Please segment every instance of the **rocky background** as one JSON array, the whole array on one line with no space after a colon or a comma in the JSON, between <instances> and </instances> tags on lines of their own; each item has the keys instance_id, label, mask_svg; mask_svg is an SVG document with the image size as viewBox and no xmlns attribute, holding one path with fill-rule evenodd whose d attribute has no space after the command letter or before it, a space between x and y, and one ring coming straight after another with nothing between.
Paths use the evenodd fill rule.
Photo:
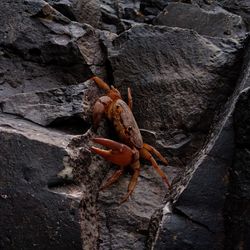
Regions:
<instances>
[{"instance_id":1,"label":"rocky background","mask_svg":"<svg viewBox=\"0 0 250 250\"><path fill-rule=\"evenodd\" d=\"M246 0L185 0L181 1L155 0L6 0L0 2L1 17L0 22L0 250L59 249L103 249L150 249L154 250L171 249L177 250L196 249L250 249L250 47L248 35L250 27L250 2ZM100 184L117 168L90 152L91 138L101 136L116 139L112 126L105 120L97 131L92 130L92 107L97 98L104 94L89 78L96 74L120 89L126 101L127 86L131 88L134 103L133 112L143 135L144 141L156 147L170 162L169 166L160 165L172 182L174 190L168 191L159 177L148 163L142 162L142 170L135 192L125 204L118 204L126 191L131 175L129 171L114 186L99 193Z\"/></svg>"}]
</instances>

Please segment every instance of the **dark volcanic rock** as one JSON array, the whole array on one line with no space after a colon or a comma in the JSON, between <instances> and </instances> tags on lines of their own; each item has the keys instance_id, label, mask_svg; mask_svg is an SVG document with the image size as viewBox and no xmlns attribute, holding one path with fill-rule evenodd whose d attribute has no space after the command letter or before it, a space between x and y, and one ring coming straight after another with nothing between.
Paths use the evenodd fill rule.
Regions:
<instances>
[{"instance_id":1,"label":"dark volcanic rock","mask_svg":"<svg viewBox=\"0 0 250 250\"><path fill-rule=\"evenodd\" d=\"M249 249L249 243L247 235L249 235L249 200L247 196L249 192L248 163L248 153L246 149L249 141L248 135L249 101L248 87L249 83L249 43L246 54L240 79L232 96L221 111L220 115L216 117L212 130L204 147L193 161L193 165L191 165L181 181L176 185L176 189L173 197L174 201L172 205L168 202L162 211L162 219L158 222L159 228L156 234L156 238L151 242L152 249L192 249L235 249L239 247L243 249ZM151 225L152 233L155 226ZM237 101L236 109L234 110Z\"/></svg>"},{"instance_id":2,"label":"dark volcanic rock","mask_svg":"<svg viewBox=\"0 0 250 250\"><path fill-rule=\"evenodd\" d=\"M1 232L0 243L1 249L35 249L67 249L71 248L78 249L96 249L98 237L98 229L96 199L100 184L108 169L104 162L96 159L92 162L87 145L91 144L89 139L94 136L89 130L85 135L73 137L65 133L43 128L13 116L1 114L0 119L0 130L1 144L0 157L1 161L0 176L0 203L1 217L0 224Z\"/></svg>"},{"instance_id":3,"label":"dark volcanic rock","mask_svg":"<svg viewBox=\"0 0 250 250\"><path fill-rule=\"evenodd\" d=\"M164 200L164 196L167 194L167 190L162 181L151 166L144 166L142 163L142 170L136 188L128 202L119 205L119 203L126 193L131 176L130 174L125 175L120 178L119 182L114 185L110 188L99 194L99 208L100 230L99 249L105 250L108 249L146 249L147 232L151 216L154 214L155 210L159 208ZM161 169L168 175L171 180L179 174L180 169L169 166L168 167L160 165Z\"/></svg>"},{"instance_id":4,"label":"dark volcanic rock","mask_svg":"<svg viewBox=\"0 0 250 250\"><path fill-rule=\"evenodd\" d=\"M250 231L250 165L250 125L250 93L248 87L244 92L242 92L236 106L234 116L236 135L236 146L234 162L233 166L230 169L230 191L226 206L227 218L227 239L226 243L227 249L234 249L239 248L246 250L250 248L250 243L249 239Z\"/></svg>"},{"instance_id":5,"label":"dark volcanic rock","mask_svg":"<svg viewBox=\"0 0 250 250\"><path fill-rule=\"evenodd\" d=\"M1 56L0 71L0 96L4 96L28 91L41 90L66 85L78 83L88 79L92 75L91 70L95 71L103 65L103 58L97 34L90 26L73 22L58 12L45 2L41 1L25 0L23 4L13 3L10 9L8 1L1 2L0 7L6 18L1 18L0 43Z\"/></svg>"},{"instance_id":6,"label":"dark volcanic rock","mask_svg":"<svg viewBox=\"0 0 250 250\"><path fill-rule=\"evenodd\" d=\"M237 40L240 40L246 36L246 30L245 25L241 17L237 15L230 13L219 7L209 11L189 4L181 3L170 3L159 15L155 20L155 24L168 26L172 27L176 27L192 29L202 35L208 36L229 38L233 38ZM220 23L220 25L216 24Z\"/></svg>"},{"instance_id":7,"label":"dark volcanic rock","mask_svg":"<svg viewBox=\"0 0 250 250\"><path fill-rule=\"evenodd\" d=\"M155 27L147 25L137 25L128 31L122 34L113 41L113 47L109 47L109 57L114 74L114 84L126 94L126 87L130 86L134 97L134 107L133 112L138 122L140 128L156 131L157 138L161 139L164 144L169 145L169 140L179 134L183 134L187 136L194 131L203 133L209 129L214 112L217 107L223 103L232 92L237 70L235 63L237 62L236 53L242 46L236 42L230 40L215 38L210 41L203 37L192 31L178 28L160 27Z\"/></svg>"},{"instance_id":8,"label":"dark volcanic rock","mask_svg":"<svg viewBox=\"0 0 250 250\"><path fill-rule=\"evenodd\" d=\"M73 3L73 7L74 13L78 22L85 23L89 24L94 27L99 27L101 19L101 14L100 1L98 0L73 0L72 3Z\"/></svg>"},{"instance_id":9,"label":"dark volcanic rock","mask_svg":"<svg viewBox=\"0 0 250 250\"><path fill-rule=\"evenodd\" d=\"M223 126L217 137L210 141L201 156L197 158L194 166L190 167L189 172L192 172L191 178L188 182L187 186L178 185L178 189L176 201L174 202L172 210L167 210L168 203L163 211L163 216L160 228L157 234L156 241L153 243L154 249L205 249L223 249L225 237L224 218L224 208L228 184L228 170L233 160L234 136L232 125L232 119L229 119ZM219 154L220 151L224 154Z\"/></svg>"},{"instance_id":10,"label":"dark volcanic rock","mask_svg":"<svg viewBox=\"0 0 250 250\"><path fill-rule=\"evenodd\" d=\"M0 1L1 14L0 27L0 243L0 249L82 249L86 250L109 249L217 249L249 248L249 167L249 138L248 134L249 112L249 77L248 52L238 86L236 85L246 33L244 22L248 23L249 14L247 1L185 0L180 1L152 0L46 0L27 0L13 1ZM126 192L131 176L129 169L115 185L99 193L99 188L110 168L110 164L91 152L89 148L93 143L91 139L97 136L115 139L114 130L110 123L103 121L95 134L91 129L92 103L105 92L97 88L92 81L87 81L94 73L117 87L126 97L127 87L131 87L133 98L133 112L140 127L145 141L159 149L170 162L170 166L160 165L173 184L172 192L168 191L153 168L141 161L142 170L135 191L125 204L118 204ZM239 98L233 120L232 115L239 93ZM234 126L236 133L236 145L234 141ZM141 23L158 24L153 26Z\"/></svg>"},{"instance_id":11,"label":"dark volcanic rock","mask_svg":"<svg viewBox=\"0 0 250 250\"><path fill-rule=\"evenodd\" d=\"M80 226L80 216L78 211L79 199L71 199L66 196L60 196L50 191L48 186L49 182L59 171L63 169L63 158L69 154L65 149L69 141L69 137L55 132L50 131L15 118L1 115L0 118L0 173L0 209L1 213L0 226L1 230L0 243L0 248L8 250L19 249L69 249L73 247L75 249L81 249L82 244Z\"/></svg>"},{"instance_id":12,"label":"dark volcanic rock","mask_svg":"<svg viewBox=\"0 0 250 250\"><path fill-rule=\"evenodd\" d=\"M159 12L163 10L166 5L168 4L169 0L141 0L140 9L141 10L143 14L148 15L156 16Z\"/></svg>"},{"instance_id":13,"label":"dark volcanic rock","mask_svg":"<svg viewBox=\"0 0 250 250\"><path fill-rule=\"evenodd\" d=\"M250 2L247 0L222 0L218 1L218 5L219 3L222 7L231 12L240 15L244 19L248 27L248 31L250 28Z\"/></svg>"},{"instance_id":14,"label":"dark volcanic rock","mask_svg":"<svg viewBox=\"0 0 250 250\"><path fill-rule=\"evenodd\" d=\"M43 92L30 92L18 94L4 99L0 102L1 109L5 113L13 114L17 115L41 125L45 126L49 125L54 122L55 123L65 121L73 117L80 117L83 112L84 114L86 108L83 104L83 97L86 97L88 82L74 86L66 87L48 90ZM84 124L79 118L78 120L82 125L84 130ZM89 97L91 92L88 92Z\"/></svg>"},{"instance_id":15,"label":"dark volcanic rock","mask_svg":"<svg viewBox=\"0 0 250 250\"><path fill-rule=\"evenodd\" d=\"M101 11L99 0L48 0L47 2L49 3L56 9L71 20L73 21L77 21L81 23L85 23L97 28L100 25Z\"/></svg>"},{"instance_id":16,"label":"dark volcanic rock","mask_svg":"<svg viewBox=\"0 0 250 250\"><path fill-rule=\"evenodd\" d=\"M141 22L145 21L143 16L139 11L140 5L140 1L138 0L120 0L116 1L110 0L99 0L101 6L102 20L101 29L108 30L115 33L120 33L128 29L133 26L136 22Z\"/></svg>"}]
</instances>

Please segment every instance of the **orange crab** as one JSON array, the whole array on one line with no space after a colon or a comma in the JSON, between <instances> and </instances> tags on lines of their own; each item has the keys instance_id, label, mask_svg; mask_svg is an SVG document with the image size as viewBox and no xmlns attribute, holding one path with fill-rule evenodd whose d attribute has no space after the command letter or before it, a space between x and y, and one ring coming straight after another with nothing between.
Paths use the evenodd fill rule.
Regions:
<instances>
[{"instance_id":1,"label":"orange crab","mask_svg":"<svg viewBox=\"0 0 250 250\"><path fill-rule=\"evenodd\" d=\"M93 138L94 142L109 148L109 151L92 146L91 151L101 156L107 160L119 166L119 168L107 181L101 188L102 190L115 183L124 172L127 167L130 166L134 172L129 184L127 193L120 203L122 203L126 201L132 193L135 188L140 172L140 163L139 159L143 158L149 161L168 187L169 188L171 187L167 177L157 164L151 153L154 153L164 164L168 165L168 161L153 147L143 142L141 134L132 112L132 98L130 88L128 88L128 105L123 101L120 92L113 86L109 87L108 84L98 77L95 76L91 78L96 84L107 92L105 96L100 97L95 103L93 111L93 119L94 127L96 130L102 117L105 116L111 121L112 121L117 134L122 143L119 143L115 141L103 138Z\"/></svg>"}]
</instances>

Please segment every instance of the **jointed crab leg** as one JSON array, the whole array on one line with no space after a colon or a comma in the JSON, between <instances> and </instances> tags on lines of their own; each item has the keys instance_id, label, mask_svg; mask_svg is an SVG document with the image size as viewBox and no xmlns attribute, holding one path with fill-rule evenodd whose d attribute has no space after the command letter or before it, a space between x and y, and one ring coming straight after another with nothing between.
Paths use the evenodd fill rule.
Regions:
<instances>
[{"instance_id":1,"label":"jointed crab leg","mask_svg":"<svg viewBox=\"0 0 250 250\"><path fill-rule=\"evenodd\" d=\"M140 162L138 161L137 160L134 165L132 165L133 170L134 168L134 172L129 184L128 188L128 192L127 193L120 203L120 204L126 202L124 201L128 201L127 200L134 190L138 180L138 178L140 174Z\"/></svg>"},{"instance_id":2,"label":"jointed crab leg","mask_svg":"<svg viewBox=\"0 0 250 250\"><path fill-rule=\"evenodd\" d=\"M132 109L133 104L132 97L131 90L132 89L128 88L128 105L130 109L131 111Z\"/></svg>"},{"instance_id":3,"label":"jointed crab leg","mask_svg":"<svg viewBox=\"0 0 250 250\"><path fill-rule=\"evenodd\" d=\"M98 86L99 87L107 91L111 90L110 89L109 85L102 80L101 78L95 76L91 78L91 79L95 81L95 82Z\"/></svg>"},{"instance_id":4,"label":"jointed crab leg","mask_svg":"<svg viewBox=\"0 0 250 250\"><path fill-rule=\"evenodd\" d=\"M125 169L120 169L116 171L115 171L112 176L108 178L107 182L99 189L102 190L103 190L107 188L117 181L122 174L123 174L124 170Z\"/></svg>"},{"instance_id":5,"label":"jointed crab leg","mask_svg":"<svg viewBox=\"0 0 250 250\"><path fill-rule=\"evenodd\" d=\"M153 147L148 144L144 143L143 146L143 148L147 149L150 153L154 153L164 164L168 165L168 163L167 159L166 159L162 156L160 152Z\"/></svg>"},{"instance_id":6,"label":"jointed crab leg","mask_svg":"<svg viewBox=\"0 0 250 250\"><path fill-rule=\"evenodd\" d=\"M100 122L105 113L105 107L111 103L112 103L112 99L110 97L106 96L101 96L96 102L93 109L93 126L95 130L96 130L99 125Z\"/></svg>"},{"instance_id":7,"label":"jointed crab leg","mask_svg":"<svg viewBox=\"0 0 250 250\"><path fill-rule=\"evenodd\" d=\"M151 162L152 165L157 172L162 178L165 183L168 187L169 188L171 188L171 186L166 175L165 174L160 168L157 163L153 157L147 149L143 148L140 151L140 155L145 159Z\"/></svg>"}]
</instances>

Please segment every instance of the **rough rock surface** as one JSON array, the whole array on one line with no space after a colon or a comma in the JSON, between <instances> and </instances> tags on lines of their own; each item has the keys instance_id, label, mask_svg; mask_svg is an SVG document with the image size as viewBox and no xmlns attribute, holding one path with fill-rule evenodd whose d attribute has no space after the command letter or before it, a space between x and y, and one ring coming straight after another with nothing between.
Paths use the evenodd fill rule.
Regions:
<instances>
[{"instance_id":1,"label":"rough rock surface","mask_svg":"<svg viewBox=\"0 0 250 250\"><path fill-rule=\"evenodd\" d=\"M222 128L215 141L208 145L196 161L194 166L190 166L190 171L192 171L192 177L186 187L180 184L177 196L170 211L165 212L162 219L162 224L157 236L157 240L153 243L154 249L223 249L225 237L224 218L224 207L228 185L228 166L232 165L234 142L234 135L232 125L232 119L229 117L225 124L221 124ZM166 205L166 210L168 205Z\"/></svg>"},{"instance_id":2,"label":"rough rock surface","mask_svg":"<svg viewBox=\"0 0 250 250\"><path fill-rule=\"evenodd\" d=\"M236 130L236 144L234 163L230 169L231 184L230 187L230 194L227 201L227 205L226 209L227 213L227 231L228 235L226 245L227 249L237 249L235 248L248 249L250 246L249 236L250 232L249 230L250 222L250 211L249 207L250 201L250 174L249 163L250 159L249 148L249 121L250 115L245 109L246 106L249 110L250 104L249 87L241 95L236 105L235 114L234 114Z\"/></svg>"},{"instance_id":3,"label":"rough rock surface","mask_svg":"<svg viewBox=\"0 0 250 250\"><path fill-rule=\"evenodd\" d=\"M232 92L234 87L234 80L237 74L238 59L235 53L242 47L239 43L230 39L211 38L209 40L193 31L185 29L167 27L151 26L142 24L136 26L125 32L113 41L113 45L109 49L109 58L112 67L115 85L126 93L126 87L130 87L136 95L134 99L134 113L140 127L146 129L156 131L157 144L163 149L171 146L172 139L179 137L178 143L190 144L189 151L196 151L197 149L191 142L196 141L196 146L200 147L198 141L203 139L204 132L207 134L216 108L222 104ZM185 154L181 153L181 158ZM189 136L193 139L188 140ZM138 51L135 55L134 51ZM147 113L143 112L147 109Z\"/></svg>"},{"instance_id":4,"label":"rough rock surface","mask_svg":"<svg viewBox=\"0 0 250 250\"><path fill-rule=\"evenodd\" d=\"M248 121L249 115L247 110L242 107L249 107L249 61L249 44L247 45L246 54L239 81L231 98L222 109L215 122L205 147L201 150L199 154L193 162L179 184L173 196L174 202L171 204L167 203L163 209L161 215L160 226L149 245L154 249L200 249L249 249L249 241L247 236L249 233L249 211L248 207L249 199L248 194L249 190L248 161Z\"/></svg>"},{"instance_id":5,"label":"rough rock surface","mask_svg":"<svg viewBox=\"0 0 250 250\"><path fill-rule=\"evenodd\" d=\"M0 159L1 163L0 180L0 192L1 228L0 247L7 250L14 249L44 249L46 241L47 249L67 249L74 247L74 249L81 249L82 242L81 238L79 218L79 199L74 199L64 196L59 196L49 190L49 184L59 171L63 169L63 159L67 154L65 148L69 141L68 136L48 130L21 120L15 117L0 115L0 126L1 150Z\"/></svg>"},{"instance_id":6,"label":"rough rock surface","mask_svg":"<svg viewBox=\"0 0 250 250\"><path fill-rule=\"evenodd\" d=\"M58 12L44 1L26 1L13 3L13 1L5 1L1 4L1 9L8 19L1 18L1 29L0 33L1 47L1 62L0 66L1 76L1 96L5 97L12 94L30 91L47 89L65 85L71 85L88 79L91 74L91 68L101 67L102 63L101 51L95 30L91 27L85 24L73 22ZM11 2L12 9L8 7Z\"/></svg>"},{"instance_id":7,"label":"rough rock surface","mask_svg":"<svg viewBox=\"0 0 250 250\"><path fill-rule=\"evenodd\" d=\"M14 114L41 125L46 126L59 121L66 120L70 118L80 116L83 112L84 108L82 104L84 93L87 89L87 84L79 84L79 85L46 90L46 91L20 93L6 98L2 99L0 104L1 108L4 113ZM79 123L80 121L83 129L84 129L84 123L79 119Z\"/></svg>"},{"instance_id":8,"label":"rough rock surface","mask_svg":"<svg viewBox=\"0 0 250 250\"><path fill-rule=\"evenodd\" d=\"M223 0L217 2L224 8L229 11L238 15L242 16L242 17L245 21L248 27L249 30L250 26L250 16L249 18L250 12L250 2L247 0Z\"/></svg>"},{"instance_id":9,"label":"rough rock surface","mask_svg":"<svg viewBox=\"0 0 250 250\"><path fill-rule=\"evenodd\" d=\"M169 1L165 0L93 0L89 1L71 0L27 0L13 1L0 1L1 16L0 23L0 193L0 248L9 250L24 249L92 249L249 249L249 140L249 64L249 40L246 35L249 28L249 14L248 1L226 0L222 1L198 0ZM91 138L101 136L117 139L112 126L109 122L103 121L97 131L93 132L91 118L93 102L105 92L97 89L92 81L86 81L93 75L97 75L119 88L125 100L128 86L132 89L133 111L145 141L156 148L171 161L168 167L159 164L174 185L172 191L168 191L153 168L147 162L141 161L142 170L134 193L125 204L118 204L127 190L131 174L129 170L110 188L100 192L99 187L116 168L99 157L90 153Z\"/></svg>"},{"instance_id":10,"label":"rough rock surface","mask_svg":"<svg viewBox=\"0 0 250 250\"><path fill-rule=\"evenodd\" d=\"M159 14L154 23L160 25L164 25L172 27L178 27L192 29L202 35L215 37L228 38L233 38L239 40L245 36L246 32L246 28L241 16L235 15L231 13L226 11L222 8L218 7L216 9L208 11L203 9L199 7L188 4L182 3L169 3L169 5ZM215 24L220 23L220 26ZM176 18L177 15L180 18Z\"/></svg>"}]
</instances>

